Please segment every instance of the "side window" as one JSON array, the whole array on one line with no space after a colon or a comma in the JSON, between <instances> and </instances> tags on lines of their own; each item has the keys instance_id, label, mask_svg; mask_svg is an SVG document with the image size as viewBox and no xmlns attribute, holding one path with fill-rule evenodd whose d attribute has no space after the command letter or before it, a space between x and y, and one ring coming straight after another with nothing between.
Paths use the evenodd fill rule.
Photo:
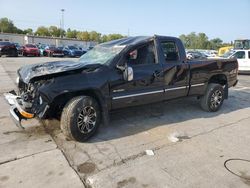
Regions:
<instances>
[{"instance_id":1,"label":"side window","mask_svg":"<svg viewBox=\"0 0 250 188\"><path fill-rule=\"evenodd\" d=\"M250 59L250 51L248 51L248 59Z\"/></svg>"},{"instance_id":2,"label":"side window","mask_svg":"<svg viewBox=\"0 0 250 188\"><path fill-rule=\"evenodd\" d=\"M245 52L243 51L239 51L235 53L234 57L238 59L244 59L245 57Z\"/></svg>"},{"instance_id":3,"label":"side window","mask_svg":"<svg viewBox=\"0 0 250 188\"><path fill-rule=\"evenodd\" d=\"M130 52L129 51L128 58L128 63L132 65L150 64L154 64L156 62L155 59L155 49L154 44L155 43L151 42L147 44L139 47L134 50Z\"/></svg>"},{"instance_id":4,"label":"side window","mask_svg":"<svg viewBox=\"0 0 250 188\"><path fill-rule=\"evenodd\" d=\"M161 46L164 56L166 62L173 61L178 61L179 59L179 55L177 47L175 43L176 42L171 41L167 41L165 42L161 42Z\"/></svg>"}]
</instances>

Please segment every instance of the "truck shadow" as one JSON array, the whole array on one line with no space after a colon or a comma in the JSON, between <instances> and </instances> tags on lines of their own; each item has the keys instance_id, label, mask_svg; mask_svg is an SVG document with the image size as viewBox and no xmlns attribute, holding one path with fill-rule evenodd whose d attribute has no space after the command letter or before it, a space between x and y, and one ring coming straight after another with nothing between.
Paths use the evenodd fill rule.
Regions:
<instances>
[{"instance_id":1,"label":"truck shadow","mask_svg":"<svg viewBox=\"0 0 250 188\"><path fill-rule=\"evenodd\" d=\"M218 112L206 112L201 109L199 102L195 97L183 98L178 99L164 102L122 109L115 111L110 114L110 123L107 125L101 125L98 132L92 138L87 141L87 143L97 143L102 142L109 141L134 135L162 126L169 127L185 121L196 119L201 119L203 120L198 122L203 122L211 118L225 114L225 115L238 110L248 108L250 107L250 91L234 90L235 89L229 91L229 98L225 100L223 105ZM60 128L60 122L57 120L49 120L44 124L47 132L51 134L53 137L60 138L60 142L63 142L62 137L57 135L62 135ZM201 123L200 126L204 125Z\"/></svg>"},{"instance_id":2,"label":"truck shadow","mask_svg":"<svg viewBox=\"0 0 250 188\"><path fill-rule=\"evenodd\" d=\"M250 92L242 91L230 90L229 96L228 100L225 100L223 105L218 112L206 112L202 110L197 99L192 97L179 99L168 101L162 103L158 103L147 105L128 108L119 110L111 113L110 118L110 124L105 126L101 126L99 130L97 135L93 136L88 142L99 142L116 139L137 134L141 132L145 131L161 126L168 126L172 124L177 123L183 122L189 120L202 118L205 121L210 118L218 116L222 114L227 114L241 109L250 108L250 100L249 98Z\"/></svg>"}]
</instances>

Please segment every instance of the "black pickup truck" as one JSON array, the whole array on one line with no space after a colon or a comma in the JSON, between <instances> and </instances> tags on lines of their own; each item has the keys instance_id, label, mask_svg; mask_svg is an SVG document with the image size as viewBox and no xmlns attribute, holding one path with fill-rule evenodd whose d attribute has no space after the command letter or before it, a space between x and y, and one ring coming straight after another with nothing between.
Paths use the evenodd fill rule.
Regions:
<instances>
[{"instance_id":1,"label":"black pickup truck","mask_svg":"<svg viewBox=\"0 0 250 188\"><path fill-rule=\"evenodd\" d=\"M61 61L30 65L25 66L19 69L17 81L18 89L17 94L14 90L4 95L11 106L10 111L11 115L18 126L22 127L21 122L22 119L28 119L36 117L41 119L54 118L61 118L61 128L67 138L82 141L87 139L95 133L101 123L109 123L109 112L115 109L173 99L181 97L196 96L200 101L202 108L207 111L214 112L218 110L228 96L228 88L237 85L238 64L236 59L215 59L200 61L187 61L184 47L180 39L172 37L158 36L151 37L129 37L101 44L95 47L82 56L78 62L73 62Z\"/></svg>"}]
</instances>

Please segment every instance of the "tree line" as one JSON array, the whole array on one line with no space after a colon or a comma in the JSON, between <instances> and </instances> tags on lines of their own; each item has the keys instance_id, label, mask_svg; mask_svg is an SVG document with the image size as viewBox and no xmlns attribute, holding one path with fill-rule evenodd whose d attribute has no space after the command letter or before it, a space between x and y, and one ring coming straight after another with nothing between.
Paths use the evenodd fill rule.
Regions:
<instances>
[{"instance_id":1,"label":"tree line","mask_svg":"<svg viewBox=\"0 0 250 188\"><path fill-rule=\"evenodd\" d=\"M105 42L126 37L126 36L119 34L102 34L96 31L82 31L67 29L66 31L56 26L48 26L50 27L41 26L36 29L36 31L32 31L34 30L30 28L23 30L18 28L14 25L13 21L8 19L9 18L1 18L0 21L0 32L5 33L27 34L32 35L40 36L59 37L64 37L68 38L77 39L85 41L93 41L101 43L101 42Z\"/></svg>"},{"instance_id":2,"label":"tree line","mask_svg":"<svg viewBox=\"0 0 250 188\"><path fill-rule=\"evenodd\" d=\"M229 46L232 45L232 41L231 43L223 43L223 42L220 38L216 38L209 40L208 36L204 33L198 33L192 32L189 34L185 35L183 34L178 37L182 40L182 41L185 47L185 48L190 49L202 49L217 50L221 47L225 46Z\"/></svg>"},{"instance_id":3,"label":"tree line","mask_svg":"<svg viewBox=\"0 0 250 188\"><path fill-rule=\"evenodd\" d=\"M40 36L63 37L64 37L86 41L94 41L100 43L109 41L122 38L127 36L125 36L120 34L107 34L109 35L102 34L96 31L82 31L67 29L66 31L56 26L48 26L50 27L41 26L36 29L36 31L34 31L30 28L22 30L18 28L14 25L13 21L8 19L9 18L1 18L0 21L0 32L9 33L26 34ZM191 32L191 33L187 35L183 34L178 37L184 42L185 48L192 49L212 49L217 50L221 47L225 46L232 45L232 41L231 44L227 43L223 43L223 42L220 38L216 38L209 40L208 36L204 33L199 33Z\"/></svg>"}]
</instances>

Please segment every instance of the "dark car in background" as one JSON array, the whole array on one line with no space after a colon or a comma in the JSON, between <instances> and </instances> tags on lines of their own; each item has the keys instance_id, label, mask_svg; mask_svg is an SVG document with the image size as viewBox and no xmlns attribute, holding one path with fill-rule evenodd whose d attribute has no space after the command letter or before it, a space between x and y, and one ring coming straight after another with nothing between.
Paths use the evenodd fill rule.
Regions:
<instances>
[{"instance_id":1,"label":"dark car in background","mask_svg":"<svg viewBox=\"0 0 250 188\"><path fill-rule=\"evenodd\" d=\"M18 51L15 45L15 44L8 42L0 42L0 57L3 55L11 56L16 57L18 56Z\"/></svg>"},{"instance_id":2,"label":"dark car in background","mask_svg":"<svg viewBox=\"0 0 250 188\"><path fill-rule=\"evenodd\" d=\"M18 43L14 43L14 44L16 47L19 55L23 54L22 53L22 46Z\"/></svg>"},{"instance_id":3,"label":"dark car in background","mask_svg":"<svg viewBox=\"0 0 250 188\"><path fill-rule=\"evenodd\" d=\"M43 52L44 57L45 56L52 57L63 57L64 55L63 50L60 49L55 46L49 46L45 47L45 48Z\"/></svg>"},{"instance_id":4,"label":"dark car in background","mask_svg":"<svg viewBox=\"0 0 250 188\"><path fill-rule=\"evenodd\" d=\"M79 57L83 55L85 53L83 51L74 46L65 46L63 50L65 53L67 50L68 55L66 56L73 57Z\"/></svg>"},{"instance_id":5,"label":"dark car in background","mask_svg":"<svg viewBox=\"0 0 250 188\"><path fill-rule=\"evenodd\" d=\"M207 57L204 53L197 51L186 51L186 52L188 59L194 59L198 60L207 59Z\"/></svg>"},{"instance_id":6,"label":"dark car in background","mask_svg":"<svg viewBox=\"0 0 250 188\"><path fill-rule=\"evenodd\" d=\"M63 51L64 56L69 56L69 51L63 48L65 47L62 46L57 47L58 49Z\"/></svg>"},{"instance_id":7,"label":"dark car in background","mask_svg":"<svg viewBox=\"0 0 250 188\"><path fill-rule=\"evenodd\" d=\"M37 46L32 44L27 44L23 46L22 49L22 55L24 56L28 56L32 55L30 56L35 56L39 57L40 56L40 52Z\"/></svg>"},{"instance_id":8,"label":"dark car in background","mask_svg":"<svg viewBox=\"0 0 250 188\"><path fill-rule=\"evenodd\" d=\"M78 49L82 51L82 55L86 53L88 51L86 50L82 47L78 47Z\"/></svg>"}]
</instances>

